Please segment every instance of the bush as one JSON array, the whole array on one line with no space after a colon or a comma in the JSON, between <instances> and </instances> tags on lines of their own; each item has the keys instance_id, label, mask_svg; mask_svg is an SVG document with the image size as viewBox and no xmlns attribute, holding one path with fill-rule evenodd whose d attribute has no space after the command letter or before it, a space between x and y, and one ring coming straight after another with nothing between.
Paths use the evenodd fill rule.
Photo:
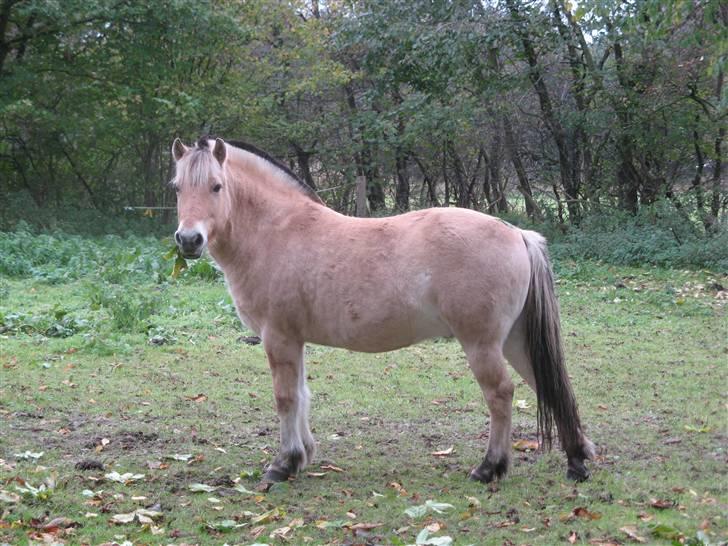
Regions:
<instances>
[{"instance_id":1,"label":"bush","mask_svg":"<svg viewBox=\"0 0 728 546\"><path fill-rule=\"evenodd\" d=\"M705 267L721 271L728 271L728 227L720 226L716 233L704 235L693 222L681 217L665 204L657 204L651 207L645 207L636 215L620 212L603 213L586 216L578 228L569 228L566 234L560 235L553 229L548 230L552 235L551 251L555 259L581 258L596 259L619 265L651 265L687 267Z\"/></svg>"},{"instance_id":2,"label":"bush","mask_svg":"<svg viewBox=\"0 0 728 546\"><path fill-rule=\"evenodd\" d=\"M28 224L21 221L12 232L0 232L0 275L24 278L29 277L51 283L57 283L97 274L107 282L118 283L136 275L151 276L158 280L164 279L166 265L164 261L161 242L151 237L109 235L98 238L91 238L59 232L53 234L35 233Z\"/></svg>"}]
</instances>

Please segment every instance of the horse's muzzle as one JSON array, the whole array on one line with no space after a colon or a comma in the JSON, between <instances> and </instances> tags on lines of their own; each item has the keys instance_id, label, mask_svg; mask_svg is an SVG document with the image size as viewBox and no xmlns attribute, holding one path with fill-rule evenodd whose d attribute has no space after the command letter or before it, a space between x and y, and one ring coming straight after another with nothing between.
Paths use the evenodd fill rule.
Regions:
<instances>
[{"instance_id":1,"label":"horse's muzzle","mask_svg":"<svg viewBox=\"0 0 728 546\"><path fill-rule=\"evenodd\" d=\"M205 238L199 231L192 229L180 229L175 234L175 240L180 251L185 258L196 259L201 256L204 246Z\"/></svg>"}]
</instances>

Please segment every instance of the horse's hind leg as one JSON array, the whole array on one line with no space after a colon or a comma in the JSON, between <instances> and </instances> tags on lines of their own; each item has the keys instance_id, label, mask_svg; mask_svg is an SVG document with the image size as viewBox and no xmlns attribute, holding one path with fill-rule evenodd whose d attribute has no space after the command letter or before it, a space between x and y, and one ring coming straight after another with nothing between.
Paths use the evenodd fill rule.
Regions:
<instances>
[{"instance_id":1,"label":"horse's hind leg","mask_svg":"<svg viewBox=\"0 0 728 546\"><path fill-rule=\"evenodd\" d=\"M500 345L490 344L465 348L469 364L483 392L490 414L490 429L487 453L481 464L470 473L470 478L486 483L503 476L507 473L510 464L511 450L511 418L514 387L507 370Z\"/></svg>"},{"instance_id":2,"label":"horse's hind leg","mask_svg":"<svg viewBox=\"0 0 728 546\"><path fill-rule=\"evenodd\" d=\"M313 440L307 422L309 399L309 392L305 382L305 373L303 359L303 344L270 332L264 332L263 340L272 375L276 407L280 422L280 452L264 474L264 480L274 482L284 481L293 476L306 465L314 449Z\"/></svg>"},{"instance_id":3,"label":"horse's hind leg","mask_svg":"<svg viewBox=\"0 0 728 546\"><path fill-rule=\"evenodd\" d=\"M504 353L509 363L536 393L536 384L531 360L526 348L526 340L524 332L523 317L520 317L512 329L504 345ZM580 439L576 446L567 446L567 477L577 481L586 480L589 476L589 472L584 463L584 459L593 459L595 454L595 446L584 433L580 431ZM557 427L561 425L557 422Z\"/></svg>"}]
</instances>

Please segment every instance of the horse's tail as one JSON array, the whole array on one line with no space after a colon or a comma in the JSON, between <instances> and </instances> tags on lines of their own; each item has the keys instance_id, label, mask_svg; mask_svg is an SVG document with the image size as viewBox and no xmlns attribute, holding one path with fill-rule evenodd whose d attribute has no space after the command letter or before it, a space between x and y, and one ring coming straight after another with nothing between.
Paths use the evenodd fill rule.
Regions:
<instances>
[{"instance_id":1,"label":"horse's tail","mask_svg":"<svg viewBox=\"0 0 728 546\"><path fill-rule=\"evenodd\" d=\"M522 234L529 256L531 267L531 278L524 310L527 348L534 374L536 387L538 434L544 447L551 449L554 423L557 427L559 438L564 449L569 455L583 453L583 457L590 458L592 449L591 442L583 442L579 415L576 401L565 366L561 335L559 306L555 295L553 275L545 239L539 234L532 231L522 230Z\"/></svg>"}]
</instances>

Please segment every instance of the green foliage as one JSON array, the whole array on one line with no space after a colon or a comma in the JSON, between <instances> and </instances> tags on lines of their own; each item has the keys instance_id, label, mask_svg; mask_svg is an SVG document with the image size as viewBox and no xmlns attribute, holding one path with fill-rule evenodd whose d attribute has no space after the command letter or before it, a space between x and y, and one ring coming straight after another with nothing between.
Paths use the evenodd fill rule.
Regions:
<instances>
[{"instance_id":1,"label":"green foliage","mask_svg":"<svg viewBox=\"0 0 728 546\"><path fill-rule=\"evenodd\" d=\"M570 228L565 235L557 235L557 230L550 230L555 236L551 245L551 252L557 260L565 258L597 259L610 263L624 265L640 265L649 264L666 266L705 267L720 271L728 271L728 228L723 228L709 236L700 233L690 221L681 220L673 211L665 210L667 205L659 203L653 207L643 209L636 215L618 211L591 215L585 218L579 228Z\"/></svg>"},{"instance_id":2,"label":"green foliage","mask_svg":"<svg viewBox=\"0 0 728 546\"><path fill-rule=\"evenodd\" d=\"M108 235L100 238L91 238L59 232L49 233L35 233L28 224L20 222L12 232L0 232L0 274L12 277L29 277L53 284L90 275L97 275L107 282L118 283L128 277L139 276L156 278L161 281L166 278L165 263L161 253L159 240L149 237Z\"/></svg>"},{"instance_id":3,"label":"green foliage","mask_svg":"<svg viewBox=\"0 0 728 546\"><path fill-rule=\"evenodd\" d=\"M131 290L127 287L92 284L89 288L89 299L92 309L96 310L102 308L109 313L113 330L124 332L147 332L154 327L153 316L162 310L168 301L164 292L156 290L150 291L139 291Z\"/></svg>"}]
</instances>

